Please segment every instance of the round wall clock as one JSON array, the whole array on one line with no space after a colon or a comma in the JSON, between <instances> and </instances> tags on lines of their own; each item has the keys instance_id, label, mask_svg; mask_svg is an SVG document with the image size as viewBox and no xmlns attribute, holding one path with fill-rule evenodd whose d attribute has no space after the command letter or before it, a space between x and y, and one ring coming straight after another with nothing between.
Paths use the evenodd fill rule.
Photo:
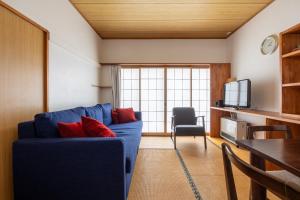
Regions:
<instances>
[{"instance_id":1,"label":"round wall clock","mask_svg":"<svg viewBox=\"0 0 300 200\"><path fill-rule=\"evenodd\" d=\"M263 55L265 55L272 54L278 47L278 36L274 34L275 35L271 35L265 38L261 45L261 51Z\"/></svg>"}]
</instances>

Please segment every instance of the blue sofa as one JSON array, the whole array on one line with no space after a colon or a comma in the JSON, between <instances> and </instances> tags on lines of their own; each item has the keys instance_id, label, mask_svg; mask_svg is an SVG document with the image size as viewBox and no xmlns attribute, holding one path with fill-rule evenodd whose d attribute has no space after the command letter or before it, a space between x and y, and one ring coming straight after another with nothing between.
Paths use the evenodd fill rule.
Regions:
<instances>
[{"instance_id":1,"label":"blue sofa","mask_svg":"<svg viewBox=\"0 0 300 200\"><path fill-rule=\"evenodd\" d=\"M56 112L42 113L35 116L34 121L25 122L18 124L18 131L19 139L13 143L13 164L14 194L15 200L123 200L127 198L136 158L141 138L142 124L140 111L135 113L138 121L122 124L112 124L111 111L111 104L99 104L92 107L80 107ZM117 134L117 138L59 138L58 130L56 125L58 121L69 122L75 122L80 121L82 115L92 117L104 123Z\"/></svg>"}]
</instances>

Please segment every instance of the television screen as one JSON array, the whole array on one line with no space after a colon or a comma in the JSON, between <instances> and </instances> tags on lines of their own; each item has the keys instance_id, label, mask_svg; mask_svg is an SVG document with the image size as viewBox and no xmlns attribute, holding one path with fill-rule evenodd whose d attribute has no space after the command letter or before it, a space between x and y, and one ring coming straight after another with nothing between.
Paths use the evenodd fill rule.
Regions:
<instances>
[{"instance_id":1,"label":"television screen","mask_svg":"<svg viewBox=\"0 0 300 200\"><path fill-rule=\"evenodd\" d=\"M229 82L231 83L226 83L225 86L225 100L224 98L225 102L225 105L230 106L238 106L238 82Z\"/></svg>"},{"instance_id":2,"label":"television screen","mask_svg":"<svg viewBox=\"0 0 300 200\"><path fill-rule=\"evenodd\" d=\"M251 84L250 80L246 79L244 80L236 81L234 82L226 83L224 87L224 104L225 106L236 107L250 107L251 93Z\"/></svg>"}]
</instances>

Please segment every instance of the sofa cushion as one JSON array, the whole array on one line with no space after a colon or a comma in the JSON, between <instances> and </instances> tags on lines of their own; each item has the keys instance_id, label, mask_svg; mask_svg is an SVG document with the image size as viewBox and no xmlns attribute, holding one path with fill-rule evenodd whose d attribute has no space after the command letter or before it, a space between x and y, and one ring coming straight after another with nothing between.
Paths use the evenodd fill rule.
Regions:
<instances>
[{"instance_id":1,"label":"sofa cushion","mask_svg":"<svg viewBox=\"0 0 300 200\"><path fill-rule=\"evenodd\" d=\"M101 122L103 122L103 115L102 108L100 104L97 104L97 105L90 107L85 107L86 112L86 116L90 117L97 120Z\"/></svg>"},{"instance_id":2,"label":"sofa cushion","mask_svg":"<svg viewBox=\"0 0 300 200\"><path fill-rule=\"evenodd\" d=\"M116 111L118 114L118 119L119 123L125 123L132 122L136 121L135 114L133 110L133 108L117 108Z\"/></svg>"},{"instance_id":3,"label":"sofa cushion","mask_svg":"<svg viewBox=\"0 0 300 200\"><path fill-rule=\"evenodd\" d=\"M83 130L82 126L82 122L76 122L70 123L58 122L58 126L59 132L61 137L66 138L73 138L82 137L86 137L86 135Z\"/></svg>"},{"instance_id":4,"label":"sofa cushion","mask_svg":"<svg viewBox=\"0 0 300 200\"><path fill-rule=\"evenodd\" d=\"M59 133L57 125L58 122L72 123L73 122L80 122L81 120L81 116L85 116L85 109L82 107L77 107L77 108L66 110L54 112L49 112L38 114L35 117L35 121L36 133L37 137L42 138L54 138L59 137Z\"/></svg>"},{"instance_id":5,"label":"sofa cushion","mask_svg":"<svg viewBox=\"0 0 300 200\"><path fill-rule=\"evenodd\" d=\"M175 131L176 135L186 135L184 136L193 135L202 135L202 137L205 133L204 127L203 126L193 125L178 125L175 127Z\"/></svg>"},{"instance_id":6,"label":"sofa cushion","mask_svg":"<svg viewBox=\"0 0 300 200\"><path fill-rule=\"evenodd\" d=\"M82 116L82 126L84 131L87 136L92 137L116 137L116 135L112 130L107 127L102 123L94 119L87 117Z\"/></svg>"},{"instance_id":7,"label":"sofa cushion","mask_svg":"<svg viewBox=\"0 0 300 200\"><path fill-rule=\"evenodd\" d=\"M136 122L132 122L120 124L112 124L108 126L108 127L118 135L134 133L140 133L142 132L143 122L141 121L134 121Z\"/></svg>"},{"instance_id":8,"label":"sofa cushion","mask_svg":"<svg viewBox=\"0 0 300 200\"><path fill-rule=\"evenodd\" d=\"M117 111L113 110L112 111L112 123L115 124L119 124L118 114Z\"/></svg>"},{"instance_id":9,"label":"sofa cushion","mask_svg":"<svg viewBox=\"0 0 300 200\"><path fill-rule=\"evenodd\" d=\"M112 124L112 119L111 115L112 111L112 105L109 103L105 103L107 104L101 104L102 109L103 113L103 123L107 126L111 124Z\"/></svg>"},{"instance_id":10,"label":"sofa cushion","mask_svg":"<svg viewBox=\"0 0 300 200\"><path fill-rule=\"evenodd\" d=\"M36 137L34 121L28 121L26 122L22 122L18 124L18 135L19 139L23 139L34 138Z\"/></svg>"}]
</instances>

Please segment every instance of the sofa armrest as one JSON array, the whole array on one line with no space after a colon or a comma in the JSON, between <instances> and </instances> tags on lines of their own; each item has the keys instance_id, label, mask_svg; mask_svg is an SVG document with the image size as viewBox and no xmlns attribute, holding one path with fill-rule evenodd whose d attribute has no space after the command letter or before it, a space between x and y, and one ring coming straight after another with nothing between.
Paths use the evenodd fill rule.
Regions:
<instances>
[{"instance_id":1,"label":"sofa armrest","mask_svg":"<svg viewBox=\"0 0 300 200\"><path fill-rule=\"evenodd\" d=\"M55 200L78 199L93 200L97 199L116 200L126 200L125 169L126 162L124 150L124 142L122 138L82 138L66 139L58 138L56 139L25 139L14 142L13 147L13 158L14 192L15 200L27 199L36 200Z\"/></svg>"},{"instance_id":2,"label":"sofa armrest","mask_svg":"<svg viewBox=\"0 0 300 200\"><path fill-rule=\"evenodd\" d=\"M142 112L138 111L139 112L135 112L135 116L138 121L141 121L142 119Z\"/></svg>"}]
</instances>

